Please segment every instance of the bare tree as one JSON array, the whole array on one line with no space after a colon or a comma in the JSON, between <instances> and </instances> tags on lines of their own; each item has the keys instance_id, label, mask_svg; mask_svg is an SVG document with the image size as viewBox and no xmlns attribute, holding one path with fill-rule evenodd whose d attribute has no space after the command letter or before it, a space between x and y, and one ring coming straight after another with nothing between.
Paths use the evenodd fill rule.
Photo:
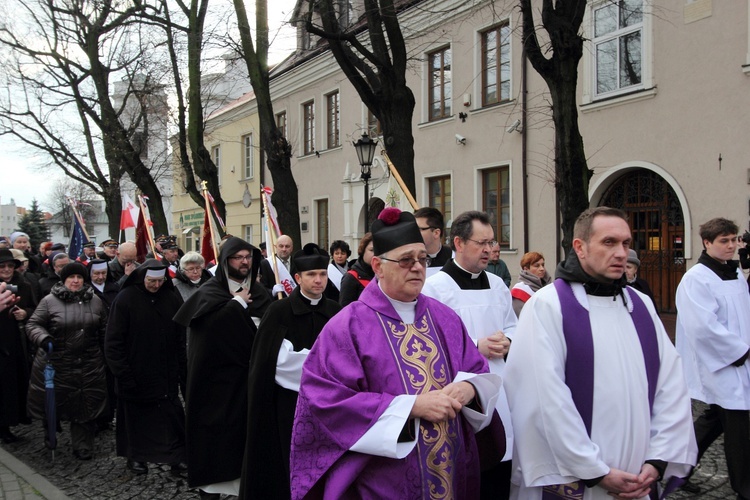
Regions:
<instances>
[{"instance_id":1,"label":"bare tree","mask_svg":"<svg viewBox=\"0 0 750 500\"><path fill-rule=\"evenodd\" d=\"M137 118L126 124L121 119L130 101L127 97L116 104L109 94L114 76L122 76L129 89L126 93L149 93L149 77L135 84L127 78L137 74L150 74L146 63L161 43L149 37L145 25L137 23L135 16L145 9L140 1L126 4L126 8L119 10L121 3L114 0L103 0L92 4L84 0L56 2L17 0L14 22L0 25L0 45L12 51L13 57L8 64L11 84L7 97L0 105L1 135L12 135L26 145L47 154L48 165L60 168L69 177L88 186L105 199L111 234L117 233L121 205L120 180L126 174L151 201L150 211L155 231L167 231L167 225L159 189L147 165L142 161L136 133L142 129L142 119ZM66 113L67 121L55 120Z\"/></svg>"},{"instance_id":2,"label":"bare tree","mask_svg":"<svg viewBox=\"0 0 750 500\"><path fill-rule=\"evenodd\" d=\"M73 217L70 200L77 202L77 209L81 218L85 221L92 221L98 215L99 211L96 206L97 195L92 189L84 184L76 182L68 178L55 181L46 204L54 215L59 215L59 220L62 225L64 236L69 237L73 222Z\"/></svg>"},{"instance_id":3,"label":"bare tree","mask_svg":"<svg viewBox=\"0 0 750 500\"><path fill-rule=\"evenodd\" d=\"M553 123L555 127L555 163L554 181L563 236L562 245L567 254L572 245L574 223L579 214L589 207L588 193L589 181L594 172L587 167L583 140L579 129L576 97L578 78L578 66L583 53L584 39L580 31L587 4L586 0L543 0L541 14L542 26L546 32L551 50L551 57L546 57L539 40L531 0L520 0L523 23L523 41L526 54L533 67L544 79L550 91Z\"/></svg>"},{"instance_id":4,"label":"bare tree","mask_svg":"<svg viewBox=\"0 0 750 500\"><path fill-rule=\"evenodd\" d=\"M257 104L260 124L260 146L266 157L268 167L274 183L274 190L272 201L278 213L278 218L281 231L292 238L295 247L299 248L301 244L298 192L298 188L291 171L291 147L277 126L270 93L268 62L269 34L267 8L267 0L256 0L255 16L256 20L256 40L254 41L243 0L234 0L235 11L237 15L242 53L247 65Z\"/></svg>"},{"instance_id":5,"label":"bare tree","mask_svg":"<svg viewBox=\"0 0 750 500\"><path fill-rule=\"evenodd\" d=\"M416 185L414 167L414 140L412 130L412 119L416 101L413 93L407 85L406 74L408 62L407 46L398 19L398 10L415 2L395 2L391 0L364 0L364 19L353 23L349 22L350 3L345 0L308 0L305 25L308 32L326 39L333 55L347 78L355 88L363 102L380 122L387 151L411 193L416 196ZM359 36L367 29L368 44L363 43Z\"/></svg>"}]
</instances>

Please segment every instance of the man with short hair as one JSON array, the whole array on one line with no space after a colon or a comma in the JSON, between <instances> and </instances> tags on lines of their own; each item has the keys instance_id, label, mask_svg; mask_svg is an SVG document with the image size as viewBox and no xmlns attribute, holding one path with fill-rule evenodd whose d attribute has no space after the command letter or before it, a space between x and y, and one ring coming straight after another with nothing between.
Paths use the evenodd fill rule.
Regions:
<instances>
[{"instance_id":1,"label":"man with short hair","mask_svg":"<svg viewBox=\"0 0 750 500\"><path fill-rule=\"evenodd\" d=\"M292 256L291 267L298 285L286 299L274 302L270 305L259 326L250 360L248 426L240 498L290 498L289 468L292 428L303 363L323 327L342 308L338 303L325 297L329 256L314 243L309 243Z\"/></svg>"},{"instance_id":2,"label":"man with short hair","mask_svg":"<svg viewBox=\"0 0 750 500\"><path fill-rule=\"evenodd\" d=\"M201 490L201 497L218 499L221 493L238 495L247 429L248 385L249 366L256 329L253 317L261 317L272 301L264 287L255 280L261 259L259 250L240 238L232 237L224 242L220 251L215 275L201 286L185 303L174 317L175 322L189 328L188 378L186 402L186 424L188 463L188 485Z\"/></svg>"},{"instance_id":3,"label":"man with short hair","mask_svg":"<svg viewBox=\"0 0 750 500\"><path fill-rule=\"evenodd\" d=\"M680 359L649 299L625 284L625 266L631 241L630 228L623 212L606 206L585 210L575 222L572 252L557 268L555 284L538 290L524 306L504 375L515 431L513 488L518 499L561 498L646 498L659 478L684 477L695 461L696 450L690 404Z\"/></svg>"},{"instance_id":4,"label":"man with short hair","mask_svg":"<svg viewBox=\"0 0 750 500\"><path fill-rule=\"evenodd\" d=\"M431 207L422 207L414 212L414 216L423 238L431 263L427 271L427 278L441 269L443 265L451 259L453 254L451 248L443 242L445 236L444 231L445 226L443 214L438 209Z\"/></svg>"},{"instance_id":5,"label":"man with short hair","mask_svg":"<svg viewBox=\"0 0 750 500\"><path fill-rule=\"evenodd\" d=\"M491 249L494 244L494 230L486 213L477 211L467 211L457 216L453 222L450 235L451 248L455 251L455 258L447 262L438 273L427 279L423 293L445 304L458 314L479 351L488 361L491 372L502 376L511 338L515 332L517 319L512 306L512 298L507 287L498 276L486 272ZM497 409L504 427L507 446L505 454L498 456L493 460L485 459L482 465L481 498L505 499L509 497L513 435L510 412L504 390L500 392Z\"/></svg>"},{"instance_id":6,"label":"man with short hair","mask_svg":"<svg viewBox=\"0 0 750 500\"><path fill-rule=\"evenodd\" d=\"M372 225L374 252L372 264L376 277L356 300L327 322L304 363L292 437L291 482L293 499L309 497L331 498L477 498L479 484L477 448L474 433L490 423L500 386L500 377L487 373L487 363L474 347L459 317L448 307L421 293L429 258L419 229L412 214L388 207Z\"/></svg>"},{"instance_id":7,"label":"man with short hair","mask_svg":"<svg viewBox=\"0 0 750 500\"><path fill-rule=\"evenodd\" d=\"M260 270L261 277L260 280L263 285L274 298L278 298L279 292L283 296L289 295L296 285L290 273L290 267L291 263L290 258L293 251L293 241L288 235L281 235L277 240L275 247L275 261L272 257L262 260Z\"/></svg>"},{"instance_id":8,"label":"man with short hair","mask_svg":"<svg viewBox=\"0 0 750 500\"><path fill-rule=\"evenodd\" d=\"M708 406L696 420L694 425L698 446L698 461L711 444L723 433L727 467L731 485L738 499L750 499L750 364L747 360L750 353L750 297L747 284L734 258L738 244L737 240L738 226L732 221L722 218L714 218L699 227L700 235L704 249L695 265L684 274L676 292L677 319L676 346L684 361L688 387L692 398L705 402Z\"/></svg>"},{"instance_id":9,"label":"man with short hair","mask_svg":"<svg viewBox=\"0 0 750 500\"><path fill-rule=\"evenodd\" d=\"M110 272L112 278L118 285L121 289L127 277L140 266L136 260L137 254L137 249L135 243L131 241L127 241L119 246L116 250L116 258L112 259L108 264Z\"/></svg>"},{"instance_id":10,"label":"man with short hair","mask_svg":"<svg viewBox=\"0 0 750 500\"><path fill-rule=\"evenodd\" d=\"M500 277L509 289L510 288L511 278L511 274L505 262L500 257L500 245L496 240L490 252L490 259L486 271Z\"/></svg>"}]
</instances>

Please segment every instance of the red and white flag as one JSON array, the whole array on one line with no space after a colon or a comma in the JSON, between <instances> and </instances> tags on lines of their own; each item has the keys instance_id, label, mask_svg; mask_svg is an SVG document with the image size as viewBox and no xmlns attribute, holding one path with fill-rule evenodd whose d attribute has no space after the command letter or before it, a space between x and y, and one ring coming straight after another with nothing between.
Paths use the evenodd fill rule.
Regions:
<instances>
[{"instance_id":1,"label":"red and white flag","mask_svg":"<svg viewBox=\"0 0 750 500\"><path fill-rule=\"evenodd\" d=\"M204 210L204 222L201 246L201 254L205 260L206 266L207 268L211 262L216 262L216 258L213 247L211 226L209 220L210 215L209 212Z\"/></svg>"},{"instance_id":2,"label":"red and white flag","mask_svg":"<svg viewBox=\"0 0 750 500\"><path fill-rule=\"evenodd\" d=\"M123 194L122 199L122 210L121 215L120 230L123 230L127 228L136 227L140 210L136 204L132 200L128 194Z\"/></svg>"},{"instance_id":3,"label":"red and white flag","mask_svg":"<svg viewBox=\"0 0 750 500\"><path fill-rule=\"evenodd\" d=\"M277 214L276 210L271 201L271 196L273 192L273 189L265 185L262 189L262 195L265 197L267 212L268 219L270 222L276 235L279 236L282 234L277 220ZM272 240L266 240L270 242Z\"/></svg>"}]
</instances>

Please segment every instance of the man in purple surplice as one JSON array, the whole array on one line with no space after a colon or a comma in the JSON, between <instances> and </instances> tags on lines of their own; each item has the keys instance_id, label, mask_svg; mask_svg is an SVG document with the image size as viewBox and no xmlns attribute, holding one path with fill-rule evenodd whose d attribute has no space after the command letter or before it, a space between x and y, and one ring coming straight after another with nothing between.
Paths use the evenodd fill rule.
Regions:
<instances>
[{"instance_id":1,"label":"man in purple surplice","mask_svg":"<svg viewBox=\"0 0 750 500\"><path fill-rule=\"evenodd\" d=\"M331 319L319 336L304 365L292 437L291 478L292 498L477 498L479 486L479 460L474 433L490 423L501 384L500 376L489 374L486 360L480 355L458 316L449 308L421 294L429 259L413 215L388 207L373 224L374 253L372 264L376 277L357 300Z\"/></svg>"}]
</instances>

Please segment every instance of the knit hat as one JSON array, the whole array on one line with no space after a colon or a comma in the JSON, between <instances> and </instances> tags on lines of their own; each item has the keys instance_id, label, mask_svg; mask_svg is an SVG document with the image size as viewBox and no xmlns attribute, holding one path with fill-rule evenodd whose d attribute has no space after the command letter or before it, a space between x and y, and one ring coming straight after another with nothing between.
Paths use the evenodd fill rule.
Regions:
<instances>
[{"instance_id":1,"label":"knit hat","mask_svg":"<svg viewBox=\"0 0 750 500\"><path fill-rule=\"evenodd\" d=\"M629 251L627 261L628 263L632 263L639 267L641 263L637 256L637 252L633 249L629 249Z\"/></svg>"},{"instance_id":2,"label":"knit hat","mask_svg":"<svg viewBox=\"0 0 750 500\"><path fill-rule=\"evenodd\" d=\"M73 275L80 275L87 282L90 280L89 273L85 266L79 262L71 262L63 267L60 273L60 279L63 284L67 278Z\"/></svg>"},{"instance_id":3,"label":"knit hat","mask_svg":"<svg viewBox=\"0 0 750 500\"><path fill-rule=\"evenodd\" d=\"M300 250L293 254L291 261L291 269L293 273L323 269L327 269L329 260L328 254L317 245L313 243L308 243Z\"/></svg>"},{"instance_id":4,"label":"knit hat","mask_svg":"<svg viewBox=\"0 0 750 500\"><path fill-rule=\"evenodd\" d=\"M387 207L380 214L377 220L373 222L371 231L373 239L374 255L381 255L393 249L406 245L414 243L425 243L413 214L408 212L403 212L395 207Z\"/></svg>"}]
</instances>

